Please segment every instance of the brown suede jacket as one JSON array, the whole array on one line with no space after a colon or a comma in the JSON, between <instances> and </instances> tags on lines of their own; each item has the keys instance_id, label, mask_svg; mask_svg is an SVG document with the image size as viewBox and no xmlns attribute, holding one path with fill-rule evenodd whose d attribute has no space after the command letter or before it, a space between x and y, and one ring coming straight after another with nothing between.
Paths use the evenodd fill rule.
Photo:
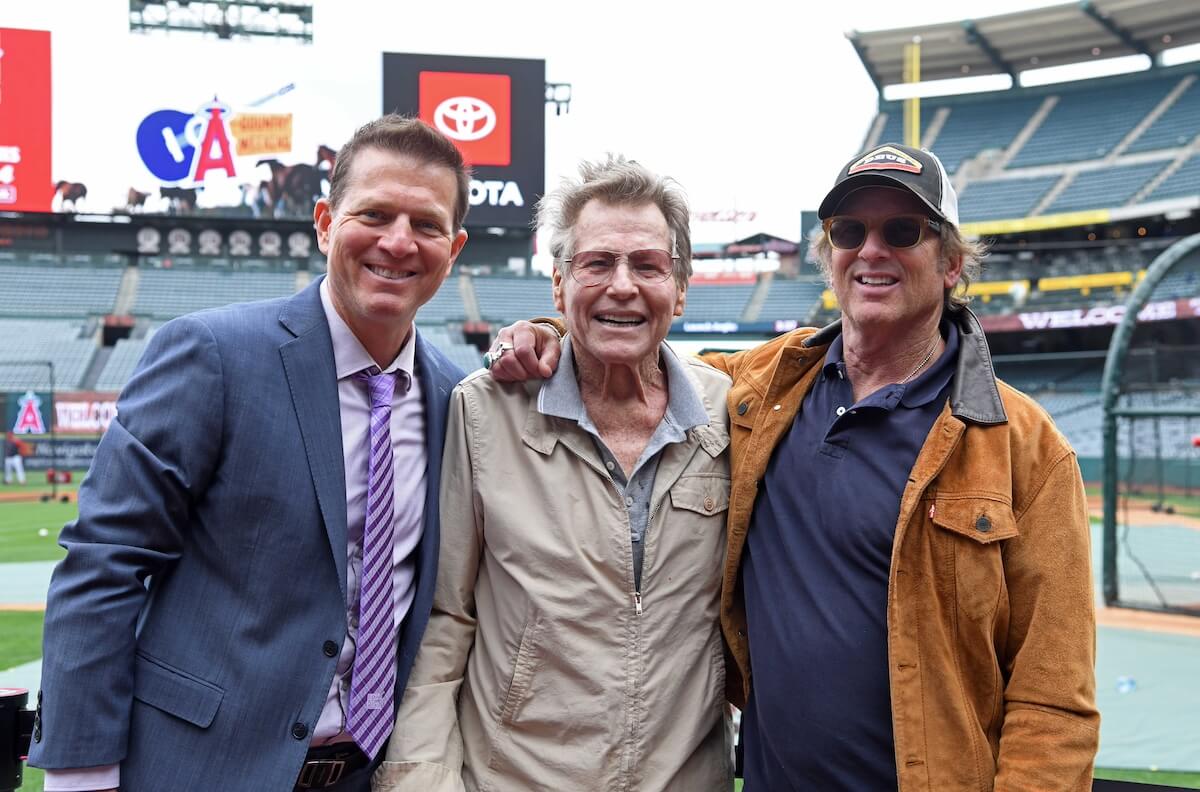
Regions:
<instances>
[{"instance_id":1,"label":"brown suede jacket","mask_svg":"<svg viewBox=\"0 0 1200 792\"><path fill-rule=\"evenodd\" d=\"M933 426L908 478L895 531L887 605L889 671L899 792L970 790L1090 790L1099 730L1094 681L1095 621L1088 513L1076 455L1044 411L1032 399L996 380L982 329L969 310L956 314L962 342L950 399ZM758 488L774 449L791 426L840 325L797 330L742 353L705 356L705 361L730 374L731 458L732 482L721 612L724 633L743 682L729 669L731 701L743 702L752 682L740 580L740 561Z\"/></svg>"}]
</instances>

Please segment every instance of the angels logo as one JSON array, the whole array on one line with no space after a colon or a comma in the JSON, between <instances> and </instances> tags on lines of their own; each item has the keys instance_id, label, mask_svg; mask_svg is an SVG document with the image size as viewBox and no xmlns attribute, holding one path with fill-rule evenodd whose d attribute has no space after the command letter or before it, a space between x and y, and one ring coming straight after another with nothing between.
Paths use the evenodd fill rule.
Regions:
<instances>
[{"instance_id":1,"label":"angels logo","mask_svg":"<svg viewBox=\"0 0 1200 792\"><path fill-rule=\"evenodd\" d=\"M922 172L922 165L920 161L891 146L883 146L872 151L862 157L849 167L846 175L853 175L860 172L872 170L900 170L918 174Z\"/></svg>"},{"instance_id":2,"label":"angels logo","mask_svg":"<svg viewBox=\"0 0 1200 792\"><path fill-rule=\"evenodd\" d=\"M45 424L40 411L41 401L32 391L27 391L18 401L17 416L12 428L13 434L46 434Z\"/></svg>"},{"instance_id":3,"label":"angels logo","mask_svg":"<svg viewBox=\"0 0 1200 792\"><path fill-rule=\"evenodd\" d=\"M229 107L214 99L192 114L174 110L161 110L150 114L142 122L137 131L137 147L144 163L151 173L163 183L187 187L202 186L209 172L222 172L228 177L236 176L228 123Z\"/></svg>"}]
</instances>

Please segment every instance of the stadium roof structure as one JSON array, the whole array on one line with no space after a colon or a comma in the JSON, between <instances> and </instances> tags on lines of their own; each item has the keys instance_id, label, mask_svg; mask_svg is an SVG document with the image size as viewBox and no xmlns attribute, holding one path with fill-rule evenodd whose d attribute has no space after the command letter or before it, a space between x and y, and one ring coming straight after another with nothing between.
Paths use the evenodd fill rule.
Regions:
<instances>
[{"instance_id":1,"label":"stadium roof structure","mask_svg":"<svg viewBox=\"0 0 1200 792\"><path fill-rule=\"evenodd\" d=\"M1200 42L1200 18L1196 0L1083 0L1015 13L921 26L873 31L851 31L846 34L878 90L904 82L904 48L918 36L921 46L920 73L921 81L1008 74L1017 86L1017 76L1021 71L1140 54L1155 59L1162 51Z\"/></svg>"}]
</instances>

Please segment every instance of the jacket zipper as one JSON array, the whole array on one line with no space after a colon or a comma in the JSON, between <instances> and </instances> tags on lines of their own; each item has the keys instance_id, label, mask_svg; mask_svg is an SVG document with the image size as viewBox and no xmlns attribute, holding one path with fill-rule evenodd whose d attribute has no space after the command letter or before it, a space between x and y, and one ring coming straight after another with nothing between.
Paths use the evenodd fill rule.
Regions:
<instances>
[{"instance_id":1,"label":"jacket zipper","mask_svg":"<svg viewBox=\"0 0 1200 792\"><path fill-rule=\"evenodd\" d=\"M652 522L658 511L660 505L655 505L648 515L645 531L643 535L643 559L642 580L643 588L646 581L646 577L647 571L645 563L646 555L646 549L648 546L648 536ZM641 616L643 612L643 596L641 591L635 589L633 593L633 598L636 616Z\"/></svg>"}]
</instances>

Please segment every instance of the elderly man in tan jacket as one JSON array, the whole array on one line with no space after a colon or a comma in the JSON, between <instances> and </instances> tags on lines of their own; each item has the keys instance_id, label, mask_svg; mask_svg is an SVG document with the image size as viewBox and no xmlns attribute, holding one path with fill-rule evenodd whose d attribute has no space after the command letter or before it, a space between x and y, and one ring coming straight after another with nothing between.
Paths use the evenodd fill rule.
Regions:
<instances>
[{"instance_id":1,"label":"elderly man in tan jacket","mask_svg":"<svg viewBox=\"0 0 1200 792\"><path fill-rule=\"evenodd\" d=\"M696 360L680 360L663 342L673 318L682 314L691 263L687 206L677 188L633 162L618 158L581 168L582 178L546 197L538 218L552 230L554 300L567 319L562 366L546 381L504 385L482 371L467 377L452 394L442 476L441 553L432 615L374 789L419 792L432 790L697 792L732 788L732 751L719 606L729 486L727 376Z\"/></svg>"}]
</instances>

